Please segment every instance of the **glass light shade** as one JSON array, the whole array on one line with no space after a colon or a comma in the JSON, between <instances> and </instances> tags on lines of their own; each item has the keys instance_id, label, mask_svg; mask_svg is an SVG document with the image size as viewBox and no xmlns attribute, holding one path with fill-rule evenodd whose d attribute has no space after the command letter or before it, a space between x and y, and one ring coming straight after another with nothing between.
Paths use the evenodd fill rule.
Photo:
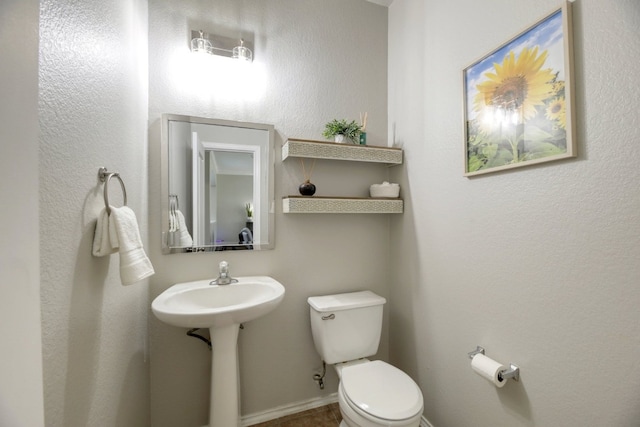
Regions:
<instances>
[{"instance_id":1,"label":"glass light shade","mask_svg":"<svg viewBox=\"0 0 640 427\"><path fill-rule=\"evenodd\" d=\"M193 52L200 53L213 54L213 46L210 41L202 37L194 38L191 41L191 51Z\"/></svg>"},{"instance_id":2,"label":"glass light shade","mask_svg":"<svg viewBox=\"0 0 640 427\"><path fill-rule=\"evenodd\" d=\"M252 51L248 48L243 46L243 42L241 39L241 43L240 46L237 46L233 48L232 53L233 58L243 60L248 62L252 62Z\"/></svg>"}]
</instances>

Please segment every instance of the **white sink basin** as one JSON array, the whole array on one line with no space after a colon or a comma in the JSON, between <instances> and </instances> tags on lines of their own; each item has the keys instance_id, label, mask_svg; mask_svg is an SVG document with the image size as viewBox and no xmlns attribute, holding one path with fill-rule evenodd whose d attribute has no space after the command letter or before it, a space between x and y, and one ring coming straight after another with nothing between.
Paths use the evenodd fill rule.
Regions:
<instances>
[{"instance_id":1,"label":"white sink basin","mask_svg":"<svg viewBox=\"0 0 640 427\"><path fill-rule=\"evenodd\" d=\"M250 276L236 278L239 282L227 285L209 285L213 279L174 284L152 301L152 311L159 320L174 326L189 328L217 328L250 321L266 314L273 310L283 298L285 290L281 283L268 276Z\"/></svg>"}]
</instances>

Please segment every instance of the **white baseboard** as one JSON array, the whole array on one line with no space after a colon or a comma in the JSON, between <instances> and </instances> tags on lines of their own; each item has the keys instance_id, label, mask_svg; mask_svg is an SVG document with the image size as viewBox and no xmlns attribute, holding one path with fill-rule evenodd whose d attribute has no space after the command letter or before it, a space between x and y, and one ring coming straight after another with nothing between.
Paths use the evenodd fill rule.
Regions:
<instances>
[{"instance_id":1,"label":"white baseboard","mask_svg":"<svg viewBox=\"0 0 640 427\"><path fill-rule=\"evenodd\" d=\"M423 415L421 418L420 427L434 427Z\"/></svg>"},{"instance_id":2,"label":"white baseboard","mask_svg":"<svg viewBox=\"0 0 640 427\"><path fill-rule=\"evenodd\" d=\"M257 413L242 416L241 423L242 426L248 426L272 420L289 415L305 411L311 409L324 406L338 402L338 396L336 392L323 397L310 399L305 401L297 402L281 406Z\"/></svg>"}]
</instances>

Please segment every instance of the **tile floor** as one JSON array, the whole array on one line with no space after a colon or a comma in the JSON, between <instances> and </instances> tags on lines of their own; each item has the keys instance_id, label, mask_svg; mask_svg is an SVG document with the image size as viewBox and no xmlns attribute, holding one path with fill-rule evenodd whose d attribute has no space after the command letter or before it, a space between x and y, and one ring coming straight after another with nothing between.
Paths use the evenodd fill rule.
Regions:
<instances>
[{"instance_id":1,"label":"tile floor","mask_svg":"<svg viewBox=\"0 0 640 427\"><path fill-rule=\"evenodd\" d=\"M334 403L329 405L286 416L273 420L253 425L252 427L338 427L342 419L339 409L338 403Z\"/></svg>"}]
</instances>

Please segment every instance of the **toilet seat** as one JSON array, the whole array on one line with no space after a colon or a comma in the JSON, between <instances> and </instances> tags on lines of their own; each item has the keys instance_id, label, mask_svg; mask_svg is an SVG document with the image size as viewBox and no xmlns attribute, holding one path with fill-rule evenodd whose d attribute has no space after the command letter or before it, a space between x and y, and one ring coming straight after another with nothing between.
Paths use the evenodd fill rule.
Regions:
<instances>
[{"instance_id":1,"label":"toilet seat","mask_svg":"<svg viewBox=\"0 0 640 427\"><path fill-rule=\"evenodd\" d=\"M416 383L405 373L399 369L383 361L372 361L372 362L346 367L342 370L340 389L345 401L352 409L363 417L372 421L384 421L394 425L396 421L401 425L415 418L420 418L423 408L423 396Z\"/></svg>"}]
</instances>

